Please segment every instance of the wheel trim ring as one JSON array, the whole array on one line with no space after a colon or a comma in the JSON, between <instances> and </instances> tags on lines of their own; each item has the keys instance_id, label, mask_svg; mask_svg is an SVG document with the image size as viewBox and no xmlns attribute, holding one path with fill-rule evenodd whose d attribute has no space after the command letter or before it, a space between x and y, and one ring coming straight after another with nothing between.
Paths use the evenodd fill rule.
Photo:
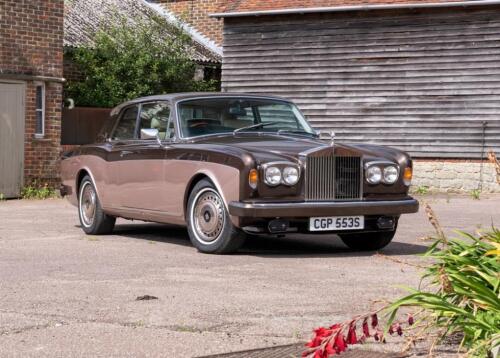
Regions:
<instances>
[{"instance_id":1,"label":"wheel trim ring","mask_svg":"<svg viewBox=\"0 0 500 358\"><path fill-rule=\"evenodd\" d=\"M191 228L197 241L203 244L208 245L214 244L221 236L226 224L226 219L224 202L220 195L213 188L205 188L196 194L190 209L190 216ZM200 220L204 220L203 215L205 211L200 210L206 206L203 205L198 205L208 201L210 206L217 209L214 212L215 220L217 220L217 224L215 230L208 235L200 228L205 225L200 225Z\"/></svg>"},{"instance_id":2,"label":"wheel trim ring","mask_svg":"<svg viewBox=\"0 0 500 358\"><path fill-rule=\"evenodd\" d=\"M93 187L90 182L85 182L82 186L80 191L79 206L79 211L82 224L87 228L92 226L94 222L97 204L97 195Z\"/></svg>"}]
</instances>

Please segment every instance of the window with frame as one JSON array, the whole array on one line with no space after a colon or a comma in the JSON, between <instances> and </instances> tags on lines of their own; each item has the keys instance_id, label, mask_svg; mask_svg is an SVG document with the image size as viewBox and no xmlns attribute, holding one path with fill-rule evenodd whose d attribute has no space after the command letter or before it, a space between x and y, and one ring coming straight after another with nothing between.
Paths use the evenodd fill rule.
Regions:
<instances>
[{"instance_id":1,"label":"window with frame","mask_svg":"<svg viewBox=\"0 0 500 358\"><path fill-rule=\"evenodd\" d=\"M141 107L139 134L141 129L157 129L161 140L174 138L174 131L173 122L169 121L170 117L170 108L167 102L155 102L153 103L144 103Z\"/></svg>"},{"instance_id":2,"label":"window with frame","mask_svg":"<svg viewBox=\"0 0 500 358\"><path fill-rule=\"evenodd\" d=\"M137 119L138 111L138 106L132 106L125 109L114 131L111 140L128 140L136 138L135 131Z\"/></svg>"},{"instance_id":3,"label":"window with frame","mask_svg":"<svg viewBox=\"0 0 500 358\"><path fill-rule=\"evenodd\" d=\"M43 138L45 134L45 85L42 81L35 84L35 137L39 138Z\"/></svg>"}]
</instances>

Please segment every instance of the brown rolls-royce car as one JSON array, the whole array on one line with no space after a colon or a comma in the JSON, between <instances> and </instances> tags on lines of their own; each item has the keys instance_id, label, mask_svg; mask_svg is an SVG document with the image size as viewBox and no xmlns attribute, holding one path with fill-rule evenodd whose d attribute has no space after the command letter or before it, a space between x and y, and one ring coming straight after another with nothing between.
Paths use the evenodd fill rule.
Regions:
<instances>
[{"instance_id":1,"label":"brown rolls-royce car","mask_svg":"<svg viewBox=\"0 0 500 358\"><path fill-rule=\"evenodd\" d=\"M418 202L408 195L412 174L412 161L406 153L387 147L371 145L350 145L337 143L330 132L316 132L293 103L285 98L245 94L217 93L182 93L141 98L127 102L113 109L95 144L83 146L63 156L61 193L77 206L82 229L88 234L106 234L112 231L117 217L181 225L187 226L191 242L199 251L209 253L226 253L238 250L247 235L283 235L294 233L337 234L348 247L357 250L377 250L390 243L395 234L400 214L418 212Z\"/></svg>"}]
</instances>

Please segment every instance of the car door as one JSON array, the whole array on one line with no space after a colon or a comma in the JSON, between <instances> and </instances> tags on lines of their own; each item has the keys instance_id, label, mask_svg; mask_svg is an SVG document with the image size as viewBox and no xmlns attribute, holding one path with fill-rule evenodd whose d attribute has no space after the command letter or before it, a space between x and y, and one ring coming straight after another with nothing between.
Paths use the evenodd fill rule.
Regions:
<instances>
[{"instance_id":1,"label":"car door","mask_svg":"<svg viewBox=\"0 0 500 358\"><path fill-rule=\"evenodd\" d=\"M109 148L109 153L107 154L106 179L107 184L106 187L106 202L108 207L115 208L122 207L126 188L124 188L125 181L121 174L121 167L123 163L132 152L128 148L132 148L137 140L136 129L139 111L139 105L132 105L122 109L109 138L107 145Z\"/></svg>"},{"instance_id":2,"label":"car door","mask_svg":"<svg viewBox=\"0 0 500 358\"><path fill-rule=\"evenodd\" d=\"M141 211L141 215L146 215L150 212L155 213L165 212L167 198L165 180L165 166L166 152L170 149L169 142L172 136L170 124L170 107L168 102L160 101L139 104L137 126L134 140L122 146L120 163L118 171L119 175L118 189L123 193L121 200L121 207ZM158 130L160 142L155 138L141 138L141 129L154 129Z\"/></svg>"}]
</instances>

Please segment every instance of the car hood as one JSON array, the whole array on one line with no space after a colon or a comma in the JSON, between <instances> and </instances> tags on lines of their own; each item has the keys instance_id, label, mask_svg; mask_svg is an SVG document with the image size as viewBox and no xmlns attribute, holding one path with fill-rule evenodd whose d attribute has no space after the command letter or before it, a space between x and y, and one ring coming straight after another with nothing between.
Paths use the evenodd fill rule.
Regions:
<instances>
[{"instance_id":1,"label":"car hood","mask_svg":"<svg viewBox=\"0 0 500 358\"><path fill-rule=\"evenodd\" d=\"M327 141L299 136L280 135L265 133L260 133L256 134L249 134L227 135L212 137L208 137L197 139L196 143L207 147L232 149L236 151L251 155L258 162L265 162L279 160L284 160L297 161L300 156L318 149L327 147L331 144ZM409 156L405 153L393 148L378 145L356 144L346 144L335 141L335 151L345 153L349 155L362 156L367 160L375 160L382 159L402 163L406 161Z\"/></svg>"}]
</instances>

